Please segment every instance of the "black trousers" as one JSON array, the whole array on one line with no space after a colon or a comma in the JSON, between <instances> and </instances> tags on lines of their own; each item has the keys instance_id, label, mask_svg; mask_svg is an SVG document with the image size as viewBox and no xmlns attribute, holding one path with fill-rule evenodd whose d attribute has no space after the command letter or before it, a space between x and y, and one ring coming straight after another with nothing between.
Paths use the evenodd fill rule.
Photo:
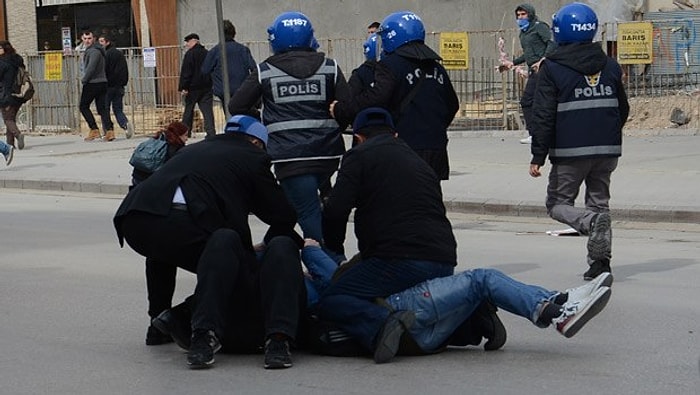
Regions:
<instances>
[{"instance_id":1,"label":"black trousers","mask_svg":"<svg viewBox=\"0 0 700 395\"><path fill-rule=\"evenodd\" d=\"M289 237L276 237L269 241L265 250L258 260L253 252L243 246L239 234L233 230L223 228L209 234L194 224L186 211L172 210L169 216L163 217L134 212L126 216L122 223L122 230L127 242L136 252L149 258L149 262L161 269L158 273L169 273L168 268L179 267L197 274L192 323L192 329L213 329L221 339L226 352L256 352L269 334L280 333L295 339L305 297L298 245ZM150 292L169 290L167 278L147 278L147 283L159 284L149 288L149 300L160 297Z\"/></svg>"},{"instance_id":2,"label":"black trousers","mask_svg":"<svg viewBox=\"0 0 700 395\"><path fill-rule=\"evenodd\" d=\"M302 304L305 299L298 246L289 237L276 237L271 240L259 260L248 249L243 249L238 235L234 230L217 230L212 236L208 244L218 245L217 250L229 250L227 262L202 257L197 276L198 281L195 293L196 305L193 312L192 321L192 329L213 329L221 339L226 352L257 352L263 344L266 337L275 333L283 334L292 339L296 338L301 313L303 308Z\"/></svg>"}]
</instances>

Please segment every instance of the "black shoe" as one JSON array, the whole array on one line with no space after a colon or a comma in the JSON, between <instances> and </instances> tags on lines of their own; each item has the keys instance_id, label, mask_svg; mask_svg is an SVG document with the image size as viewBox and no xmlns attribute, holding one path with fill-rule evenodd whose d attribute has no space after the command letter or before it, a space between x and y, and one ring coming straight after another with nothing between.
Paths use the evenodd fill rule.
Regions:
<instances>
[{"instance_id":1,"label":"black shoe","mask_svg":"<svg viewBox=\"0 0 700 395\"><path fill-rule=\"evenodd\" d=\"M277 340L270 338L265 343L264 369L284 369L292 366L292 362L289 342L286 340Z\"/></svg>"},{"instance_id":2,"label":"black shoe","mask_svg":"<svg viewBox=\"0 0 700 395\"><path fill-rule=\"evenodd\" d=\"M192 335L190 323L190 317L176 307L164 311L152 320L151 324L161 332L170 336L181 349L189 350L191 337Z\"/></svg>"},{"instance_id":3,"label":"black shoe","mask_svg":"<svg viewBox=\"0 0 700 395\"><path fill-rule=\"evenodd\" d=\"M391 313L384 324L377 338L375 347L374 360L377 364L387 362L395 356L399 348L401 337L405 331L411 327L415 321L415 312L402 310Z\"/></svg>"},{"instance_id":4,"label":"black shoe","mask_svg":"<svg viewBox=\"0 0 700 395\"><path fill-rule=\"evenodd\" d=\"M487 351L497 350L503 347L507 339L507 332L501 320L497 315L497 307L488 302L483 302L477 309L474 314L483 337L487 339L484 348Z\"/></svg>"},{"instance_id":5,"label":"black shoe","mask_svg":"<svg viewBox=\"0 0 700 395\"><path fill-rule=\"evenodd\" d=\"M610 260L607 259L595 261L591 264L589 268L583 275L584 281L591 281L597 277L601 274L605 272L611 273Z\"/></svg>"},{"instance_id":6,"label":"black shoe","mask_svg":"<svg viewBox=\"0 0 700 395\"><path fill-rule=\"evenodd\" d=\"M611 257L612 233L611 226L611 218L609 213L604 212L596 215L593 219L587 244L587 248L590 259L595 261L602 260L609 260Z\"/></svg>"},{"instance_id":7,"label":"black shoe","mask_svg":"<svg viewBox=\"0 0 700 395\"><path fill-rule=\"evenodd\" d=\"M171 336L167 334L162 332L158 329L152 325L150 325L147 331L145 343L149 346L160 345L174 342Z\"/></svg>"},{"instance_id":8,"label":"black shoe","mask_svg":"<svg viewBox=\"0 0 700 395\"><path fill-rule=\"evenodd\" d=\"M221 344L213 330L195 329L192 335L190 351L188 351L187 358L187 362L190 368L195 369L199 369L208 368L212 366L214 362L214 354L221 349Z\"/></svg>"}]
</instances>

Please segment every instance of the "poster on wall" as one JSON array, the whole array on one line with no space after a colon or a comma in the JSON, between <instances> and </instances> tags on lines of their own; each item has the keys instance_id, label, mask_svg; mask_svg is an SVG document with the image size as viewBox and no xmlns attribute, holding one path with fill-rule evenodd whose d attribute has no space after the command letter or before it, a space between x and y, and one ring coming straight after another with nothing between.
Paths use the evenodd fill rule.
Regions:
<instances>
[{"instance_id":1,"label":"poster on wall","mask_svg":"<svg viewBox=\"0 0 700 395\"><path fill-rule=\"evenodd\" d=\"M143 49L143 57L144 67L147 68L155 68L156 66L156 52L154 47L146 47L144 48Z\"/></svg>"},{"instance_id":2,"label":"poster on wall","mask_svg":"<svg viewBox=\"0 0 700 395\"><path fill-rule=\"evenodd\" d=\"M443 66L449 70L455 70L459 69L464 70L468 69L468 55L469 51L468 38L468 34L465 32L442 32L440 35L440 55L443 59Z\"/></svg>"},{"instance_id":3,"label":"poster on wall","mask_svg":"<svg viewBox=\"0 0 700 395\"><path fill-rule=\"evenodd\" d=\"M44 72L44 79L51 81L58 81L63 80L62 66L63 60L63 56L61 52L52 52L44 54L45 65Z\"/></svg>"},{"instance_id":4,"label":"poster on wall","mask_svg":"<svg viewBox=\"0 0 700 395\"><path fill-rule=\"evenodd\" d=\"M652 22L626 22L618 24L617 45L618 52L617 56L619 64L651 64L653 60L653 26Z\"/></svg>"}]
</instances>

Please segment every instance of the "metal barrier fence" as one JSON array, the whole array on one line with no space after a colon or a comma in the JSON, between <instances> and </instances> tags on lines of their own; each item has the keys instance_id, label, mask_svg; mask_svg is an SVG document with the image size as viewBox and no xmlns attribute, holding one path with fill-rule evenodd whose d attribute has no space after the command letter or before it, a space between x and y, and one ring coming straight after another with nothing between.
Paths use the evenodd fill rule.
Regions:
<instances>
[{"instance_id":1,"label":"metal barrier fence","mask_svg":"<svg viewBox=\"0 0 700 395\"><path fill-rule=\"evenodd\" d=\"M509 29L500 31L469 32L470 55L468 70L450 70L449 74L461 103L454 126L470 130L492 129L522 129L521 112L518 105L525 78L515 72L498 73L500 50L505 50L509 56L520 51L517 30ZM156 67L144 67L142 48L123 48L130 72L130 79L124 99L125 112L136 128L137 134L151 134L172 120L180 119L183 107L180 94L177 90L180 66L185 51L181 46L156 47ZM685 73L651 73L648 68L626 67L625 82L631 103L630 127L643 128L668 127L671 108L677 107L691 116L690 123L685 127L700 128L700 73L687 69ZM18 118L19 123L35 132L58 131L86 132L87 128L78 110L81 86L80 81L81 56L77 55L62 57L62 80L48 81L42 76L45 64L44 52L24 57L37 88L35 98L24 106ZM346 77L350 77L352 70L364 61L362 50L363 39L341 39L320 39L321 51L337 60ZM268 42L247 42L253 56L258 63L270 55ZM225 122L223 109L215 105L216 128L220 130ZM439 33L431 33L425 39L430 48L439 49ZM612 24L602 29L610 37L615 33L616 26ZM504 45L499 49L498 40L503 39Z\"/></svg>"}]
</instances>

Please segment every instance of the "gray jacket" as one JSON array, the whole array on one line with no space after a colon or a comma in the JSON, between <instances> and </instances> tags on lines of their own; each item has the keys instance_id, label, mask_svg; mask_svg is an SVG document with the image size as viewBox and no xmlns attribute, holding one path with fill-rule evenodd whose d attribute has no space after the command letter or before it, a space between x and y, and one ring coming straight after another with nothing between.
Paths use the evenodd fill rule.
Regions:
<instances>
[{"instance_id":1,"label":"gray jacket","mask_svg":"<svg viewBox=\"0 0 700 395\"><path fill-rule=\"evenodd\" d=\"M105 50L100 44L96 43L86 49L83 58L84 71L82 79L82 84L107 82L105 70Z\"/></svg>"}]
</instances>

